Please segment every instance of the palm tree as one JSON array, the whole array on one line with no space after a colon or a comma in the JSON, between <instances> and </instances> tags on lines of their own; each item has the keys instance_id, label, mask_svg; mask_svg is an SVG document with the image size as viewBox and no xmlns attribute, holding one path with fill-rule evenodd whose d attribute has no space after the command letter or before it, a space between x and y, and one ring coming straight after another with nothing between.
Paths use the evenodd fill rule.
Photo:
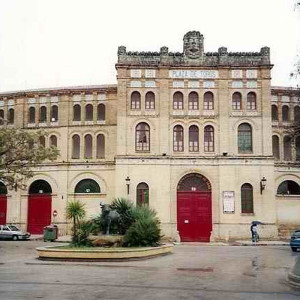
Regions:
<instances>
[{"instance_id":1,"label":"palm tree","mask_svg":"<svg viewBox=\"0 0 300 300\"><path fill-rule=\"evenodd\" d=\"M76 237L77 233L77 229L80 219L82 219L86 216L85 205L84 203L80 203L80 201L76 200L73 201L68 203L66 208L66 212L67 218L73 220L73 236Z\"/></svg>"}]
</instances>

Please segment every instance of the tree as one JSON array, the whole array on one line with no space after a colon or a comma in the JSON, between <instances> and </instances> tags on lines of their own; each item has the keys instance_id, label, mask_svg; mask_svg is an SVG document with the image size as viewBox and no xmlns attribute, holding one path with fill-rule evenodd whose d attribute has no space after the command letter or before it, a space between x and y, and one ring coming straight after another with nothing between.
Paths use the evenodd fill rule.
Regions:
<instances>
[{"instance_id":1,"label":"tree","mask_svg":"<svg viewBox=\"0 0 300 300\"><path fill-rule=\"evenodd\" d=\"M59 154L57 147L45 147L39 143L41 137L46 135L45 131L39 130L34 132L18 128L4 127L0 129L0 180L6 185L11 188L25 188L25 179L32 177L34 174L33 168L37 166L46 160L55 160Z\"/></svg>"}]
</instances>

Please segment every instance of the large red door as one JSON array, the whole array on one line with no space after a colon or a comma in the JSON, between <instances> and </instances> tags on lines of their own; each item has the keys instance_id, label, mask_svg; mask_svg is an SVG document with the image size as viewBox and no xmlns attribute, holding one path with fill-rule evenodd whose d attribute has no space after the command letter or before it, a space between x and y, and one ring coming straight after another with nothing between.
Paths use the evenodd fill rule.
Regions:
<instances>
[{"instance_id":1,"label":"large red door","mask_svg":"<svg viewBox=\"0 0 300 300\"><path fill-rule=\"evenodd\" d=\"M212 229L211 197L211 191L206 192L192 191L193 192L177 191L177 227L180 235L181 241L194 241L209 242Z\"/></svg>"},{"instance_id":2,"label":"large red door","mask_svg":"<svg viewBox=\"0 0 300 300\"><path fill-rule=\"evenodd\" d=\"M0 225L2 225L6 224L6 220L7 206L7 196L5 195L0 195Z\"/></svg>"},{"instance_id":3,"label":"large red door","mask_svg":"<svg viewBox=\"0 0 300 300\"><path fill-rule=\"evenodd\" d=\"M31 233L32 234L42 234L43 232L43 228L51 224L51 206L52 204L51 195L39 194L35 195L29 195L28 200L28 226L27 231Z\"/></svg>"}]
</instances>

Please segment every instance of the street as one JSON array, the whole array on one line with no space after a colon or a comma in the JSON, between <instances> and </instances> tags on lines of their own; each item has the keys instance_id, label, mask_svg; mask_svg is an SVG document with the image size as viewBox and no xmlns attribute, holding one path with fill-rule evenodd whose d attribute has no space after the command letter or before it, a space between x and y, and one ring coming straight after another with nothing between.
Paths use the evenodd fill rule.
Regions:
<instances>
[{"instance_id":1,"label":"street","mask_svg":"<svg viewBox=\"0 0 300 300\"><path fill-rule=\"evenodd\" d=\"M0 241L0 299L8 300L17 299L158 299L300 299L300 292L293 289L286 284L286 274L294 264L296 258L300 253L292 253L288 246L219 246L187 244L174 246L174 254L145 260L120 262L77 262L41 261L36 259L35 247L47 245L55 245L55 243L45 243L41 241Z\"/></svg>"}]
</instances>

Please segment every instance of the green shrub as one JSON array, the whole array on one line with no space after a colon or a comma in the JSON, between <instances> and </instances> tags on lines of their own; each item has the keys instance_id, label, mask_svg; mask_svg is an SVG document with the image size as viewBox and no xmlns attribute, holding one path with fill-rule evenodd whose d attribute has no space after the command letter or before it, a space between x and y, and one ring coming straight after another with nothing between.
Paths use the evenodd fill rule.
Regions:
<instances>
[{"instance_id":1,"label":"green shrub","mask_svg":"<svg viewBox=\"0 0 300 300\"><path fill-rule=\"evenodd\" d=\"M131 225L126 234L124 238L124 244L122 245L129 247L157 246L159 245L160 235L160 229L158 221L157 223L153 218L147 217L149 218L140 219L136 221L133 225Z\"/></svg>"},{"instance_id":2,"label":"green shrub","mask_svg":"<svg viewBox=\"0 0 300 300\"><path fill-rule=\"evenodd\" d=\"M135 221L136 220L133 214L134 207L132 201L131 203L128 199L122 198L115 198L110 207L118 212L120 216L120 222L118 228L116 228L120 234L125 234L129 228Z\"/></svg>"},{"instance_id":3,"label":"green shrub","mask_svg":"<svg viewBox=\"0 0 300 300\"><path fill-rule=\"evenodd\" d=\"M77 224L77 228L76 235L74 234L72 237L72 245L77 247L82 246L91 246L92 244L92 243L88 238L91 232L92 228L93 225L91 221L82 221Z\"/></svg>"},{"instance_id":4,"label":"green shrub","mask_svg":"<svg viewBox=\"0 0 300 300\"><path fill-rule=\"evenodd\" d=\"M124 238L124 246L130 247L139 246L157 246L161 237L160 223L156 212L152 209L147 206L141 206L137 207L131 207L131 216L134 221L128 229Z\"/></svg>"}]
</instances>

